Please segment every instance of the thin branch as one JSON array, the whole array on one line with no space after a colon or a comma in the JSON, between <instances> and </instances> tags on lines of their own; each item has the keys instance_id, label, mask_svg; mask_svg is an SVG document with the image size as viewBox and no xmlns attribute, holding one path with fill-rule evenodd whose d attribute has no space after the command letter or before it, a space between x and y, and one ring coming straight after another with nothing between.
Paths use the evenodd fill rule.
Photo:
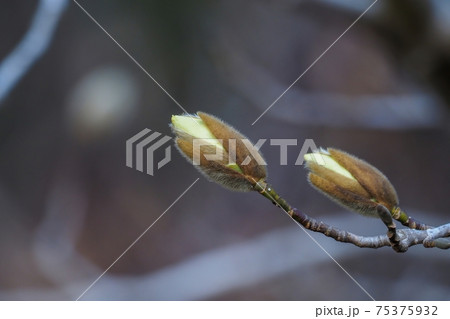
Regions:
<instances>
[{"instance_id":1,"label":"thin branch","mask_svg":"<svg viewBox=\"0 0 450 319\"><path fill-rule=\"evenodd\" d=\"M297 222L307 229L312 231L321 233L340 242L350 243L363 248L372 248L391 247L397 252L406 252L408 248L415 245L422 244L426 247L433 247L443 249L450 249L450 242L442 238L450 237L450 223L443 225L439 227L420 230L412 229L405 229L397 230L388 211L381 208L379 210L380 217L388 228L388 234L368 237L357 235L352 233L329 225L321 221L319 221L292 207L282 198L267 184L262 182L258 182L255 187L256 190L286 212Z\"/></svg>"},{"instance_id":2,"label":"thin branch","mask_svg":"<svg viewBox=\"0 0 450 319\"><path fill-rule=\"evenodd\" d=\"M396 207L391 213L393 218L401 223L405 226L409 228L414 229L423 230L432 228L432 226L430 226L419 221L411 217L405 212L398 207Z\"/></svg>"},{"instance_id":3,"label":"thin branch","mask_svg":"<svg viewBox=\"0 0 450 319\"><path fill-rule=\"evenodd\" d=\"M435 247L443 249L447 249L450 248L450 241L442 238L449 237L450 237L450 229L449 224L445 225L444 225L434 228L428 230L428 236L424 239L423 244L426 247Z\"/></svg>"},{"instance_id":4,"label":"thin branch","mask_svg":"<svg viewBox=\"0 0 450 319\"><path fill-rule=\"evenodd\" d=\"M394 222L390 212L389 211L386 207L382 205L378 205L377 207L377 211L380 218L386 226L388 228L387 237L388 237L392 247L395 251L400 252L400 239L396 230L396 226Z\"/></svg>"}]
</instances>

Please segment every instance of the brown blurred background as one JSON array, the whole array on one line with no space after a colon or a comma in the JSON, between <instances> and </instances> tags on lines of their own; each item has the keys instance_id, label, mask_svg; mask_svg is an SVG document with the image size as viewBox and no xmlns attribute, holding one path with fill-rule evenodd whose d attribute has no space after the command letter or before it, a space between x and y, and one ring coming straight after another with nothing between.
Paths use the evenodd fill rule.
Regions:
<instances>
[{"instance_id":1,"label":"brown blurred background","mask_svg":"<svg viewBox=\"0 0 450 319\"><path fill-rule=\"evenodd\" d=\"M255 193L233 193L207 181L172 148L172 161L150 176L125 166L125 141L145 128L170 136L170 116L182 111L73 1L12 1L0 3L0 93L0 144L0 300L75 300L198 177L201 178L82 298L98 300L370 300L366 294L300 229L278 209ZM369 1L293 0L274 1L78 1L188 112L203 111L219 116L256 142L260 138L296 138L300 145L288 148L288 166L279 165L279 148L266 143L261 149L268 163L270 183L295 207L328 223L366 236L385 233L382 223L347 212L313 190L307 183L305 169L294 165L304 139L312 138L318 146L334 146L362 157L383 171L396 187L402 207L418 219L436 225L449 222L450 156L449 124L450 86L450 5L444 1L378 1L263 117L251 125L272 102L373 2ZM414 246L403 255L386 248L375 250L361 249L311 234L376 300L450 300L450 252ZM2 69L30 29L43 2L50 18L55 19L54 34L44 27L37 30L37 41L50 37L41 55L28 69L18 62ZM22 77L6 91L13 67L25 69ZM30 52L40 45L32 42Z\"/></svg>"}]
</instances>

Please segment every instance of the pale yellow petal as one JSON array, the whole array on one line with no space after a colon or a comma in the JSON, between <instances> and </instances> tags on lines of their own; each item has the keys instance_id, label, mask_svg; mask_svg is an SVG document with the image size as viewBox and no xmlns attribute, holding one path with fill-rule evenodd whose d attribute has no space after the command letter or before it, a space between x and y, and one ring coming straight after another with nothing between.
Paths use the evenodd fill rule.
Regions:
<instances>
[{"instance_id":1,"label":"pale yellow petal","mask_svg":"<svg viewBox=\"0 0 450 319\"><path fill-rule=\"evenodd\" d=\"M201 119L196 115L172 115L171 120L173 127L177 130L191 136L195 139L201 139L205 141L209 144L216 147L216 150L220 150L225 151L225 148L223 146L212 133ZM242 171L238 165L233 162L231 162L226 165L230 168L242 174Z\"/></svg>"},{"instance_id":2,"label":"pale yellow petal","mask_svg":"<svg viewBox=\"0 0 450 319\"><path fill-rule=\"evenodd\" d=\"M351 179L356 180L350 173L349 171L348 171L334 160L329 154L322 151L322 152L309 153L304 155L304 158L307 162L312 161L316 162L319 165L326 167L326 168L346 177Z\"/></svg>"}]
</instances>

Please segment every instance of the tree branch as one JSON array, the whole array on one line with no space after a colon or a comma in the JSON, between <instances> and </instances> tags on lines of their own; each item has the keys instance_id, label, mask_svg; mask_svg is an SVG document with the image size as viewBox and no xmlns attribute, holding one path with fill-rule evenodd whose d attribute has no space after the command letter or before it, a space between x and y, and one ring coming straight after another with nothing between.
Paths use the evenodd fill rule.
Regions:
<instances>
[{"instance_id":1,"label":"tree branch","mask_svg":"<svg viewBox=\"0 0 450 319\"><path fill-rule=\"evenodd\" d=\"M397 230L390 213L387 209L380 205L378 211L380 218L388 228L388 232L386 235L370 236L371 237L357 235L352 233L329 225L321 221L319 221L292 207L282 198L265 182L257 182L254 188L265 197L272 201L275 205L279 207L293 219L308 230L321 233L340 242L350 243L362 248L379 248L387 246L392 248L397 252L405 252L412 246L421 244L425 247L429 248L433 247L443 249L450 249L450 241L445 237L450 237L450 223L434 228L423 229L419 230L415 229L405 229Z\"/></svg>"}]
</instances>

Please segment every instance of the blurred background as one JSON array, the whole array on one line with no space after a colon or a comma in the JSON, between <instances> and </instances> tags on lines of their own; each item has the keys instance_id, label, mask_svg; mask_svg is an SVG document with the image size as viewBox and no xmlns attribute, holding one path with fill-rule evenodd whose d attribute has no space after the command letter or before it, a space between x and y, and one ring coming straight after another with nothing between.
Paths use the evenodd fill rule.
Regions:
<instances>
[{"instance_id":1,"label":"blurred background","mask_svg":"<svg viewBox=\"0 0 450 319\"><path fill-rule=\"evenodd\" d=\"M0 300L74 300L199 177L198 181L81 299L94 300L369 300L368 296L285 214L256 193L234 193L206 180L172 148L172 161L150 176L125 166L125 141L145 128L171 136L169 125L171 115L183 112L73 1L58 0L35 1L2 1L0 9ZM218 116L255 141L261 138L313 139L317 146L340 148L369 161L388 176L397 189L401 207L417 219L435 225L449 222L450 157L450 3L445 1L379 0L272 108L253 125L262 112L343 33L373 1L328 0L190 1L77 1L81 6L189 112L204 111ZM388 249L362 249L310 233L376 300L450 300L450 252L413 246L403 255ZM292 205L329 224L366 236L385 234L383 223L341 209L307 185L305 169L294 165L302 144L288 148L288 166L280 165L278 148L267 143L261 148L269 167L269 181Z\"/></svg>"}]
</instances>

